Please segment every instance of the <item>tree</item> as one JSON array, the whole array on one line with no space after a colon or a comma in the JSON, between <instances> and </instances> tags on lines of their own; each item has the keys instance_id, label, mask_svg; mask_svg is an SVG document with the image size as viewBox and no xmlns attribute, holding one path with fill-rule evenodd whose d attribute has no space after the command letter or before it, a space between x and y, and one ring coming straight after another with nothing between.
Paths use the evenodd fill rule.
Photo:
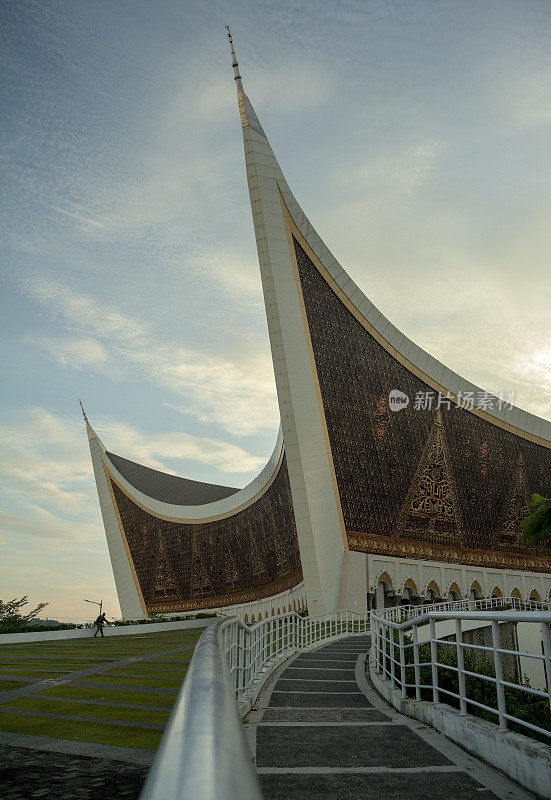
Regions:
<instances>
[{"instance_id":1,"label":"tree","mask_svg":"<svg viewBox=\"0 0 551 800\"><path fill-rule=\"evenodd\" d=\"M551 553L551 499L549 499L533 493L529 507L533 511L521 524L521 528L522 532L519 541L520 544L546 553Z\"/></svg>"},{"instance_id":2,"label":"tree","mask_svg":"<svg viewBox=\"0 0 551 800\"><path fill-rule=\"evenodd\" d=\"M7 631L14 632L26 630L29 621L35 618L49 603L44 602L37 605L37 607L25 614L21 613L21 609L29 602L27 596L17 599L15 598L6 602L0 601L0 631L6 632Z\"/></svg>"}]
</instances>

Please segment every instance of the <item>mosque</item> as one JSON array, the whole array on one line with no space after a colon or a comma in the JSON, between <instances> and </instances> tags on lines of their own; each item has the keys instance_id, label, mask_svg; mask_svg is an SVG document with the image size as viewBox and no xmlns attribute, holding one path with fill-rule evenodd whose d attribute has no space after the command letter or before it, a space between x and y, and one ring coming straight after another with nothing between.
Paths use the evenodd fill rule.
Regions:
<instances>
[{"instance_id":1,"label":"mosque","mask_svg":"<svg viewBox=\"0 0 551 800\"><path fill-rule=\"evenodd\" d=\"M244 88L229 31L246 168L281 420L275 449L259 475L244 488L215 485L166 474L108 451L85 417L95 478L122 615L134 619L153 614L229 608L248 621L295 608L313 614L344 608L360 611L406 601L507 595L548 601L551 591L551 559L519 546L520 527L532 492L551 497L551 423L513 406L507 397L496 397L465 380L416 345L377 310L327 248L294 197Z\"/></svg>"}]
</instances>

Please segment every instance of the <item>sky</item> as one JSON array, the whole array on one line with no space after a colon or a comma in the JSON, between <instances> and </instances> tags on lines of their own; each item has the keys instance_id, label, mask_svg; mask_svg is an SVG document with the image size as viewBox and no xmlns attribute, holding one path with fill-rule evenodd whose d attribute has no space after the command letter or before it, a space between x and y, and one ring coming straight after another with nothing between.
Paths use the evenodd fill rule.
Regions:
<instances>
[{"instance_id":1,"label":"sky","mask_svg":"<svg viewBox=\"0 0 551 800\"><path fill-rule=\"evenodd\" d=\"M0 0L2 93L1 159L2 337L0 548L0 596L50 602L43 615L77 621L96 616L83 598L103 600L109 617L120 615L78 399L82 398L91 422L109 450L152 467L194 479L242 487L262 468L274 445L279 419L244 164L242 137L225 26L231 25L244 85L296 197L325 243L369 298L404 333L459 374L491 392L515 392L515 405L551 420L551 152L551 4L546 0L322 0L202 2L177 0Z\"/></svg>"}]
</instances>

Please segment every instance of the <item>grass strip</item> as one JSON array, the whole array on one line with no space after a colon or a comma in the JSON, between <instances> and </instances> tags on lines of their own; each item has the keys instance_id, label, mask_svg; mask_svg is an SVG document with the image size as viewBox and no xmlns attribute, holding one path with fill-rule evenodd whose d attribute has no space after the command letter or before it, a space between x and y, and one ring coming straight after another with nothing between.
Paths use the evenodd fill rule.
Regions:
<instances>
[{"instance_id":1,"label":"grass strip","mask_svg":"<svg viewBox=\"0 0 551 800\"><path fill-rule=\"evenodd\" d=\"M37 657L42 658L55 658L66 661L83 658L104 658L127 653L142 655L161 653L168 651L193 650L197 641L167 643L156 645L151 644L142 647L134 646L129 643L114 643L104 640L83 644L71 650L38 648L31 650L20 650L0 651L0 660L18 660Z\"/></svg>"},{"instance_id":2,"label":"grass strip","mask_svg":"<svg viewBox=\"0 0 551 800\"><path fill-rule=\"evenodd\" d=\"M45 736L59 739L75 741L85 741L116 746L120 746L155 750L158 746L162 732L158 731L128 727L113 726L106 723L82 722L52 718L48 718L20 715L0 714L0 731L39 736Z\"/></svg>"},{"instance_id":3,"label":"grass strip","mask_svg":"<svg viewBox=\"0 0 551 800\"><path fill-rule=\"evenodd\" d=\"M69 674L65 671L60 671L40 670L20 668L18 669L0 670L0 677L7 675L15 677L19 675L39 680L43 678L51 678L59 677Z\"/></svg>"},{"instance_id":4,"label":"grass strip","mask_svg":"<svg viewBox=\"0 0 551 800\"><path fill-rule=\"evenodd\" d=\"M102 666L110 663L110 661L98 663L93 661L87 662L81 662L67 663L56 661L32 660L28 659L26 660L21 660L5 663L0 663L0 671L4 672L14 669L24 669L31 670L40 669L48 671L61 671L66 672Z\"/></svg>"},{"instance_id":5,"label":"grass strip","mask_svg":"<svg viewBox=\"0 0 551 800\"><path fill-rule=\"evenodd\" d=\"M126 666L114 667L108 674L114 674L119 670L127 670L131 668L134 673L147 672L153 674L161 674L166 673L167 676L173 675L175 677L180 674L185 674L188 668L189 661L177 663L171 666L166 665L161 663L145 661L146 662L134 662Z\"/></svg>"},{"instance_id":6,"label":"grass strip","mask_svg":"<svg viewBox=\"0 0 551 800\"><path fill-rule=\"evenodd\" d=\"M176 694L152 694L118 690L100 686L94 687L55 686L36 693L34 697L45 697L49 696L64 697L75 699L85 699L119 703L132 703L140 705L165 706L169 709L174 705Z\"/></svg>"},{"instance_id":7,"label":"grass strip","mask_svg":"<svg viewBox=\"0 0 551 800\"><path fill-rule=\"evenodd\" d=\"M127 666L115 668L103 674L132 677L149 677L153 679L157 678L166 679L164 678L179 680L183 679L187 672L187 665L177 669L156 669L148 670L145 666L138 671L135 664L131 664Z\"/></svg>"},{"instance_id":8,"label":"grass strip","mask_svg":"<svg viewBox=\"0 0 551 800\"><path fill-rule=\"evenodd\" d=\"M0 691L9 691L13 689L21 688L32 684L35 681L23 681L1 680L0 678Z\"/></svg>"},{"instance_id":9,"label":"grass strip","mask_svg":"<svg viewBox=\"0 0 551 800\"><path fill-rule=\"evenodd\" d=\"M125 721L140 722L149 722L157 724L165 724L170 714L170 708L163 711L153 710L147 710L110 706L99 706L81 703L71 703L60 701L50 700L45 697L35 697L21 698L2 705L2 708L11 708L57 714L62 714L113 719Z\"/></svg>"},{"instance_id":10,"label":"grass strip","mask_svg":"<svg viewBox=\"0 0 551 800\"><path fill-rule=\"evenodd\" d=\"M154 677L147 676L134 678L121 675L101 674L91 675L86 677L86 682L102 684L118 684L130 686L152 687L166 689L178 689L182 683L182 679L165 679L159 684Z\"/></svg>"}]
</instances>

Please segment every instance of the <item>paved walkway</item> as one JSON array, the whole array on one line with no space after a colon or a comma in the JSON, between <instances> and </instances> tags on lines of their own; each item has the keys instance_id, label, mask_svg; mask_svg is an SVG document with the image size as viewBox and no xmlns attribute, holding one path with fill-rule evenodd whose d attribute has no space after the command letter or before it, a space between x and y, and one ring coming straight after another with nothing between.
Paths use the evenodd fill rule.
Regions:
<instances>
[{"instance_id":1,"label":"paved walkway","mask_svg":"<svg viewBox=\"0 0 551 800\"><path fill-rule=\"evenodd\" d=\"M264 690L247 719L247 733L256 764L265 800L321 800L327 798L342 800L422 800L473 800L478 797L487 800L527 800L533 796L518 787L501 774L480 762L430 728L397 713L382 701L370 686L365 675L365 655L369 646L368 637L354 637L326 645L315 651L299 655L276 673Z\"/></svg>"}]
</instances>

